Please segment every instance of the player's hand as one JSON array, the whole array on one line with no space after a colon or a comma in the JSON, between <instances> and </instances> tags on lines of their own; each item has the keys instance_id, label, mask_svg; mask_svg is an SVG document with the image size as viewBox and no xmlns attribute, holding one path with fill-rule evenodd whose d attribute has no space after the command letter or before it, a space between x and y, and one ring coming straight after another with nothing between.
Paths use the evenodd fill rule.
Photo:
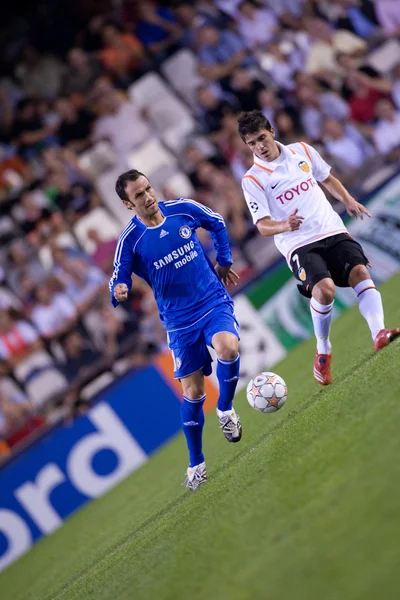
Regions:
<instances>
[{"instance_id":1,"label":"player's hand","mask_svg":"<svg viewBox=\"0 0 400 600\"><path fill-rule=\"evenodd\" d=\"M123 302L127 300L128 296L128 287L127 285L122 283L123 284L117 284L114 289L114 298L119 302Z\"/></svg>"},{"instance_id":2,"label":"player's hand","mask_svg":"<svg viewBox=\"0 0 400 600\"><path fill-rule=\"evenodd\" d=\"M360 218L362 221L364 213L366 216L371 217L371 215L366 207L356 201L354 198L350 197L346 202L346 205L347 213L353 218L361 217Z\"/></svg>"},{"instance_id":3,"label":"player's hand","mask_svg":"<svg viewBox=\"0 0 400 600\"><path fill-rule=\"evenodd\" d=\"M215 270L218 276L222 281L226 285L232 284L237 285L236 281L240 278L238 274L229 266L222 266L216 263Z\"/></svg>"},{"instance_id":4,"label":"player's hand","mask_svg":"<svg viewBox=\"0 0 400 600\"><path fill-rule=\"evenodd\" d=\"M285 223L286 223L286 227L285 231L294 231L298 230L304 219L305 218L297 214L298 213L298 209L296 208L290 215Z\"/></svg>"}]
</instances>

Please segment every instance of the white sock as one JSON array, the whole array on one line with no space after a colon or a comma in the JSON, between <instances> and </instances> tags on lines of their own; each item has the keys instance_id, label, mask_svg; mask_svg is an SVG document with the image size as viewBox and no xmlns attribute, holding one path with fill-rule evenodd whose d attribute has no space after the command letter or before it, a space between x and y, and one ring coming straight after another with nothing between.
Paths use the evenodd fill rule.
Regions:
<instances>
[{"instance_id":1,"label":"white sock","mask_svg":"<svg viewBox=\"0 0 400 600\"><path fill-rule=\"evenodd\" d=\"M331 343L329 338L331 322L332 310L334 302L330 304L326 305L321 304L313 297L310 302L310 309L313 322L315 335L317 340L317 350L318 354L331 354Z\"/></svg>"},{"instance_id":2,"label":"white sock","mask_svg":"<svg viewBox=\"0 0 400 600\"><path fill-rule=\"evenodd\" d=\"M368 279L360 282L354 288L359 304L359 308L360 312L367 322L369 326L373 340L375 340L376 336L381 329L384 329L384 314L381 296L380 292L375 287L373 280Z\"/></svg>"}]
</instances>

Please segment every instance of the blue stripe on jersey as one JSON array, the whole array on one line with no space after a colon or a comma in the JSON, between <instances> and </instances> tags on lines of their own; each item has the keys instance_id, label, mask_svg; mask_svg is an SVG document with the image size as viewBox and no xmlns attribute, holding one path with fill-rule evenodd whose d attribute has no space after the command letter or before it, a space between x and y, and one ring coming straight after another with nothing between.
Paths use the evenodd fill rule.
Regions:
<instances>
[{"instance_id":1,"label":"blue stripe on jersey","mask_svg":"<svg viewBox=\"0 0 400 600\"><path fill-rule=\"evenodd\" d=\"M209 215L219 219L220 220L224 223L225 223L223 218L220 214L213 211L208 207L204 206L193 200L189 199L184 200L182 199L178 199L176 200L166 201L163 203L169 206L170 206L178 204L184 204L188 203L192 204L204 212L208 213Z\"/></svg>"},{"instance_id":2,"label":"blue stripe on jersey","mask_svg":"<svg viewBox=\"0 0 400 600\"><path fill-rule=\"evenodd\" d=\"M116 249L114 257L114 266L113 275L109 282L109 287L110 291L114 288L114 283L117 279L120 266L121 256L122 254L124 241L129 234L135 229L136 225L132 220L126 227L120 235L118 240Z\"/></svg>"}]
</instances>

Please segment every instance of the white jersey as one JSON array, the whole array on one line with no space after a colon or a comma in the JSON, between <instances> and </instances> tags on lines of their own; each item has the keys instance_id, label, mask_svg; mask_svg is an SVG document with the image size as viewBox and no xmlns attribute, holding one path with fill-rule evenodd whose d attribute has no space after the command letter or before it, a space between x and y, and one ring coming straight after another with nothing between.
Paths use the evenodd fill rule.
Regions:
<instances>
[{"instance_id":1,"label":"white jersey","mask_svg":"<svg viewBox=\"0 0 400 600\"><path fill-rule=\"evenodd\" d=\"M275 244L290 265L290 256L294 250L311 242L347 231L342 219L334 210L317 182L326 180L329 175L331 167L326 163L315 149L302 141L286 146L278 143L281 153L277 160L268 162L254 156L254 164L243 177L242 184L245 199L255 224L265 216L277 221L286 221L291 213L297 208L299 214L305 218L298 230L281 233L274 236Z\"/></svg>"}]
</instances>

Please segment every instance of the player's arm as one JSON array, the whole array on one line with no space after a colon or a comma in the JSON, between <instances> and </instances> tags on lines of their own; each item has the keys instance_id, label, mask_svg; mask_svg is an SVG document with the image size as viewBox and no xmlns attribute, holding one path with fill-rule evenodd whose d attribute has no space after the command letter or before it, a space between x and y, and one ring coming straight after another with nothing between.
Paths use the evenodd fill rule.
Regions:
<instances>
[{"instance_id":1,"label":"player's arm","mask_svg":"<svg viewBox=\"0 0 400 600\"><path fill-rule=\"evenodd\" d=\"M251 175L247 175L242 180L242 187L245 199L253 220L254 224L263 236L271 236L283 233L289 231L295 231L299 228L304 219L300 214L299 216L297 207L287 220L281 221L272 220L270 212L267 197L262 185L257 178Z\"/></svg>"},{"instance_id":2,"label":"player's arm","mask_svg":"<svg viewBox=\"0 0 400 600\"><path fill-rule=\"evenodd\" d=\"M328 190L333 197L344 204L346 207L347 212L351 217L355 217L359 216L362 220L364 214L371 216L368 210L354 199L339 180L331 174L331 168L315 149L315 148L307 144L304 143L297 145L305 151L305 157L311 162L313 174L315 178L324 188Z\"/></svg>"},{"instance_id":3,"label":"player's arm","mask_svg":"<svg viewBox=\"0 0 400 600\"><path fill-rule=\"evenodd\" d=\"M340 181L339 179L330 174L326 179L320 182L330 193L333 197L341 202L345 205L348 214L352 217L363 219L363 215L371 216L367 208L355 200L346 189Z\"/></svg>"},{"instance_id":4,"label":"player's arm","mask_svg":"<svg viewBox=\"0 0 400 600\"><path fill-rule=\"evenodd\" d=\"M193 200L188 200L187 205L191 214L195 221L196 228L201 227L210 232L217 254L216 258L217 264L215 269L219 277L225 284L232 283L236 285L236 280L240 278L231 267L233 262L228 235L223 217L219 214L213 211L207 207Z\"/></svg>"},{"instance_id":5,"label":"player's arm","mask_svg":"<svg viewBox=\"0 0 400 600\"><path fill-rule=\"evenodd\" d=\"M286 232L298 230L300 226L304 219L304 217L298 215L298 209L296 208L286 221L276 221L271 219L271 217L264 217L257 221L256 226L261 235L267 236L271 236Z\"/></svg>"},{"instance_id":6,"label":"player's arm","mask_svg":"<svg viewBox=\"0 0 400 600\"><path fill-rule=\"evenodd\" d=\"M119 239L115 253L113 274L110 280L109 285L112 306L116 307L121 302L126 301L132 286L133 258L134 258L132 243L129 237L122 234Z\"/></svg>"}]
</instances>

